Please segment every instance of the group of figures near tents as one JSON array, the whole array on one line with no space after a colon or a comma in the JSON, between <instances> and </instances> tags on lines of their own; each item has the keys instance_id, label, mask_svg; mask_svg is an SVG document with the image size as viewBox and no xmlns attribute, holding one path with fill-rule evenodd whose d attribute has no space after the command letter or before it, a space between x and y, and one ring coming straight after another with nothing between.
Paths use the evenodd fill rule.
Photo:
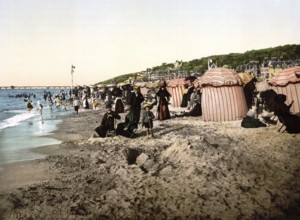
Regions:
<instances>
[{"instance_id":1,"label":"group of figures near tents","mask_svg":"<svg viewBox=\"0 0 300 220\"><path fill-rule=\"evenodd\" d=\"M147 103L144 96L141 92L139 87L133 87L129 85L125 86L121 89L116 87L113 88L111 93L118 98L115 99L115 107L112 111L112 103L109 101L105 102L106 106L106 112L103 117L100 125L95 130L100 137L106 137L110 131L113 131L115 135L120 135L131 138L135 136L135 130L137 129L140 122L142 106L142 103L144 103L143 108L143 114L141 124L147 128L147 134L148 138L153 137L153 119L155 118L154 114L150 111L154 105L157 105L157 115L159 120L166 120L171 118L169 109L168 105L171 94L166 90L166 84L167 83L163 82L156 94L154 98L155 101L151 103ZM125 112L125 122L119 123L115 127L115 120L121 119L119 114ZM125 91L124 99L121 98L122 94L122 90Z\"/></svg>"},{"instance_id":2,"label":"group of figures near tents","mask_svg":"<svg viewBox=\"0 0 300 220\"><path fill-rule=\"evenodd\" d=\"M299 112L300 114L300 67L294 67L284 70L268 82L258 82L256 78L246 73L236 73L234 70L226 68L212 68L206 71L202 77L190 77L183 79L174 79L158 84L157 88L152 87L150 88L133 85L114 86L113 88L104 88L101 98L106 105L115 105L114 111L118 114L124 113L127 106L131 106L136 122L132 129L132 133L137 127L141 112L141 105L150 103L151 107L157 106L157 110L156 118L161 121L175 117L202 116L203 121L210 121L221 122L237 120L242 120L241 127L250 128L269 126L275 123L280 122L283 126L285 131L292 133L300 133ZM168 106L170 104L174 107L186 108L188 111L181 112L181 114L170 114ZM123 123L123 128L119 127L116 133L121 134L125 127ZM132 137L132 135L123 135L128 136Z\"/></svg>"}]
</instances>

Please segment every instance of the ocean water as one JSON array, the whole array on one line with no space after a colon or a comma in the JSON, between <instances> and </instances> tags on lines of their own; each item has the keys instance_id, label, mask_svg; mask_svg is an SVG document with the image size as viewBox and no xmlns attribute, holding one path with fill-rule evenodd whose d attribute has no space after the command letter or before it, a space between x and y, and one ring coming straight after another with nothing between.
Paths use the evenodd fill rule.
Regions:
<instances>
[{"instance_id":1,"label":"ocean water","mask_svg":"<svg viewBox=\"0 0 300 220\"><path fill-rule=\"evenodd\" d=\"M40 89L26 90L21 90L17 89L11 90L0 90L0 165L15 162L30 160L46 157L45 155L34 153L30 149L42 146L61 143L60 141L45 136L54 131L61 122L58 118L58 116L74 113L72 108L68 106L66 111L63 107L57 108L55 106L51 109L48 102L43 99L44 90ZM35 99L32 95L31 100L34 108L30 111L27 111L26 104L23 97L16 97L17 95L24 94L30 94L30 93L35 95ZM38 101L43 105L42 114L37 106ZM51 92L52 95L58 94L60 90L46 90Z\"/></svg>"}]
</instances>

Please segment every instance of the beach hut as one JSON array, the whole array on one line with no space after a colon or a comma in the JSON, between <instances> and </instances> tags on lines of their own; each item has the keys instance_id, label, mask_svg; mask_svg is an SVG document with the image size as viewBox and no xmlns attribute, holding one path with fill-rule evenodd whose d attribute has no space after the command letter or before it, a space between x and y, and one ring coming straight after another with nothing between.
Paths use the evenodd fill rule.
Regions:
<instances>
[{"instance_id":1,"label":"beach hut","mask_svg":"<svg viewBox=\"0 0 300 220\"><path fill-rule=\"evenodd\" d=\"M201 101L204 121L214 121L218 122L225 121L231 121L241 119L246 115L247 111L247 107L245 98L243 90L243 84L242 80L234 70L225 68L213 68L206 71L199 81L199 83L202 88L202 97Z\"/></svg>"},{"instance_id":2,"label":"beach hut","mask_svg":"<svg viewBox=\"0 0 300 220\"><path fill-rule=\"evenodd\" d=\"M178 79L173 79L168 81L167 84L167 88L168 92L172 95L171 100L171 105L174 107L180 107L182 101L184 90L184 84L186 84L187 83L184 78L176 78Z\"/></svg>"},{"instance_id":3,"label":"beach hut","mask_svg":"<svg viewBox=\"0 0 300 220\"><path fill-rule=\"evenodd\" d=\"M285 69L275 75L269 82L273 87L275 91L279 94L283 94L287 96L287 101L286 101L288 105L292 103L293 100L293 104L291 108L291 112L295 114L300 112L300 66L295 66L297 67L293 67Z\"/></svg>"}]
</instances>

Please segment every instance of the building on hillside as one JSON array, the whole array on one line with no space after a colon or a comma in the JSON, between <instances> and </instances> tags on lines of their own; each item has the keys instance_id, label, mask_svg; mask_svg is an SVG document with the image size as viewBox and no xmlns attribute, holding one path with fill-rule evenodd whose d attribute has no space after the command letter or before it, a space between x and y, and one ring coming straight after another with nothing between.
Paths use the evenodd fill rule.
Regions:
<instances>
[{"instance_id":1,"label":"building on hillside","mask_svg":"<svg viewBox=\"0 0 300 220\"><path fill-rule=\"evenodd\" d=\"M254 76L256 77L260 77L261 76L260 65L259 61L250 61L246 66L245 72L248 73L249 73Z\"/></svg>"},{"instance_id":2,"label":"building on hillside","mask_svg":"<svg viewBox=\"0 0 300 220\"><path fill-rule=\"evenodd\" d=\"M180 61L176 60L174 64L174 70L179 70L183 63L184 62Z\"/></svg>"}]
</instances>

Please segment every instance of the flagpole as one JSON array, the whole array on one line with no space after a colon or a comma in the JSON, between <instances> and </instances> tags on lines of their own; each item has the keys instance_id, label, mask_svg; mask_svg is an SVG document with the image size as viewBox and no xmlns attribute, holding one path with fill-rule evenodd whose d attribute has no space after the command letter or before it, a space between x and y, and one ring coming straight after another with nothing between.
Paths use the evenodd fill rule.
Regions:
<instances>
[{"instance_id":1,"label":"flagpole","mask_svg":"<svg viewBox=\"0 0 300 220\"><path fill-rule=\"evenodd\" d=\"M76 66L71 65L71 95L73 92L73 75L75 67Z\"/></svg>"}]
</instances>

